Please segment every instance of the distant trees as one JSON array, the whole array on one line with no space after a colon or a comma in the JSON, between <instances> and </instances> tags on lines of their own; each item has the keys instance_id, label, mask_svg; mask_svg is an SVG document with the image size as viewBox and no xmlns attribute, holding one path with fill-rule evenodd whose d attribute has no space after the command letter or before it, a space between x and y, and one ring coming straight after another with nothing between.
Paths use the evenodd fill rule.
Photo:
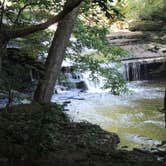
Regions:
<instances>
[{"instance_id":1,"label":"distant trees","mask_svg":"<svg viewBox=\"0 0 166 166\"><path fill-rule=\"evenodd\" d=\"M130 20L147 20L164 21L166 19L166 15L165 11L166 9L165 0L132 0L127 0L126 3L124 10L126 18Z\"/></svg>"}]
</instances>

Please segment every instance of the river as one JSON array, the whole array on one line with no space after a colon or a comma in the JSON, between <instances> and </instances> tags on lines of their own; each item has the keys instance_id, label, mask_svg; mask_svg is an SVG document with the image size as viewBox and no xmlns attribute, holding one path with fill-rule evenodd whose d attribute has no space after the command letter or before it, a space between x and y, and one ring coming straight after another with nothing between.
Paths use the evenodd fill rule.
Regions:
<instances>
[{"instance_id":1,"label":"river","mask_svg":"<svg viewBox=\"0 0 166 166\"><path fill-rule=\"evenodd\" d=\"M166 141L166 130L164 122L164 114L160 112L160 111L163 106L164 88L165 84L164 82L144 81L137 81L128 83L129 93L119 96L112 95L111 93L99 91L95 92L81 92L77 90L66 91L62 91L62 92L53 96L52 101L54 102L61 101L72 101L66 108L70 110L66 112L68 113L72 120L77 121L86 121L100 125L104 129L108 131L117 133L119 135L121 142L119 147L125 147L129 149L136 147L141 147L152 148L159 147L162 143ZM163 145L162 149L166 147Z\"/></svg>"}]
</instances>

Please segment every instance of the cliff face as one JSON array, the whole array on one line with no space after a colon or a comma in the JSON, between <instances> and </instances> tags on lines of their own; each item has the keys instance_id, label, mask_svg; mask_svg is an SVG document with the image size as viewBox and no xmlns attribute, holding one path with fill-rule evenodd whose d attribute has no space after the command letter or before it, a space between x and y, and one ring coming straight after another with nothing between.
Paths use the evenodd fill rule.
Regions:
<instances>
[{"instance_id":1,"label":"cliff face","mask_svg":"<svg viewBox=\"0 0 166 166\"><path fill-rule=\"evenodd\" d=\"M129 23L129 28L124 30L125 29L119 29L119 31L114 32L106 37L108 38L111 47L113 45L119 46L129 52L129 57L122 60L125 65L126 71L126 78L131 81L134 80L142 80L149 79L164 78L166 74L166 70L165 69L159 70L166 62L166 44L165 25L163 21L153 22L155 21L137 21ZM158 71L157 73L155 72Z\"/></svg>"}]
</instances>

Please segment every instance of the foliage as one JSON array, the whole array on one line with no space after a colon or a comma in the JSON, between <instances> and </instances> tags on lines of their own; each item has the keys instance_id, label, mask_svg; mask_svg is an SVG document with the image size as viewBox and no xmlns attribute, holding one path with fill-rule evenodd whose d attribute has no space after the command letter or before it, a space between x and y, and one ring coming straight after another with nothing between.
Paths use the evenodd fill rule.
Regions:
<instances>
[{"instance_id":1,"label":"foliage","mask_svg":"<svg viewBox=\"0 0 166 166\"><path fill-rule=\"evenodd\" d=\"M75 67L75 70L78 70L82 72L88 71L90 72L90 76L92 80L98 82L101 78L99 77L102 77L104 84L101 88L108 89L115 95L119 95L122 93L123 93L127 92L126 83L126 82L123 76L118 70L118 67L119 69L121 65L120 63L116 63L109 60L103 59L97 59L95 56L95 54L89 54L91 55L77 56L78 57L74 60L77 62L74 67Z\"/></svg>"},{"instance_id":2,"label":"foliage","mask_svg":"<svg viewBox=\"0 0 166 166\"><path fill-rule=\"evenodd\" d=\"M115 5L112 0L86 0L82 5L80 15L75 24L75 27L73 33L77 41L70 44L71 48L75 51L75 55L79 58L70 56L74 61L75 59L77 63L80 56L82 48L86 47L96 49L99 53L100 57L98 56L99 60L105 58L110 60L114 60L118 61L121 57L121 56L126 54L122 49L113 47L110 48L108 41L106 39L106 35L108 32L107 26L110 20L114 21L122 17L120 7L121 1L119 1ZM2 19L2 25L7 27L11 27L17 29L35 23L43 22L49 17L60 11L63 7L64 3L58 0L34 1L29 0L29 1L22 0L18 2L13 0L9 0L4 9L6 11L1 13ZM28 52L31 56L35 57L40 55L45 56L51 39L51 33L44 31L46 32L39 33L25 37L27 38L18 42L23 52ZM91 70L93 74L95 70L93 62L91 61L92 64L88 63L88 57L86 61L85 59L82 63L87 62L90 70ZM102 72L96 71L99 74L105 73L104 75L105 77L107 73L110 80L110 74L114 72L109 73L107 72ZM116 77L111 77L115 79L119 77L120 75ZM102 69L98 67L97 70Z\"/></svg>"},{"instance_id":3,"label":"foliage","mask_svg":"<svg viewBox=\"0 0 166 166\"><path fill-rule=\"evenodd\" d=\"M39 33L37 33L34 35L30 35L26 37L22 40L18 41L16 40L13 42L18 43L19 48L20 46L20 51L27 55L32 57L35 58L42 59L42 61L44 61L46 57L49 47L50 46L53 33L54 32L52 32L48 30L47 31L43 31Z\"/></svg>"},{"instance_id":4,"label":"foliage","mask_svg":"<svg viewBox=\"0 0 166 166\"><path fill-rule=\"evenodd\" d=\"M18 0L20 1L13 0L9 0L5 2L4 7L4 12L0 14L3 14L3 17L2 23L12 26L16 28L22 26L28 25L33 23L40 22L46 19L53 14L57 12L57 10L59 10L62 3L60 3L60 0L55 0L57 1L51 0L35 0L37 1L29 0ZM1 4L2 6L2 3Z\"/></svg>"},{"instance_id":5,"label":"foliage","mask_svg":"<svg viewBox=\"0 0 166 166\"><path fill-rule=\"evenodd\" d=\"M165 11L166 9L165 0L157 0L159 1L153 0L127 0L127 3L124 9L126 13L126 18L130 20L130 19L133 20L154 20L158 21L163 20L163 22L166 18L166 14Z\"/></svg>"},{"instance_id":6,"label":"foliage","mask_svg":"<svg viewBox=\"0 0 166 166\"><path fill-rule=\"evenodd\" d=\"M60 154L58 153L65 154L62 152L67 151L67 155L74 151L78 153L80 149L85 150L87 146L89 149L97 149L98 153L102 153L106 151L110 153L115 150L117 143L119 143L119 139L117 135L113 133L109 133L102 130L99 126L91 124L87 122L75 123L70 121L67 115L63 112L64 110L63 106L54 104L40 104L34 103L29 105L21 105L12 107L10 112L6 111L5 109L1 110L0 115L0 157L6 158L10 161L21 161L45 160L49 160L47 156L53 156L56 160L56 156Z\"/></svg>"},{"instance_id":7,"label":"foliage","mask_svg":"<svg viewBox=\"0 0 166 166\"><path fill-rule=\"evenodd\" d=\"M76 36L77 42L83 44L80 46L85 47L92 48L100 50L103 50L104 46L108 44L107 40L105 40L105 36L108 32L107 28L103 26L104 27L100 27L96 25L91 27L92 26L90 26L83 24L83 22L79 19L77 19L77 20L73 31L75 38Z\"/></svg>"},{"instance_id":8,"label":"foliage","mask_svg":"<svg viewBox=\"0 0 166 166\"><path fill-rule=\"evenodd\" d=\"M32 72L41 75L44 70L43 68L43 64L38 62L36 62L36 59L29 56L24 52L24 53L21 51L17 49L9 49L7 50L7 54L4 58L3 56L3 61L1 70L0 75L1 75L0 80L0 91L3 95L7 97L8 101L7 106L11 106L11 105L14 100L17 104L18 103L27 95L20 94L23 93L28 93L27 97L29 95L30 95L34 87L35 83L35 82L32 81L33 77Z\"/></svg>"},{"instance_id":9,"label":"foliage","mask_svg":"<svg viewBox=\"0 0 166 166\"><path fill-rule=\"evenodd\" d=\"M68 117L63 111L63 106L52 104L40 104L35 103L28 105L21 105L13 107L11 112L4 109L0 111L0 162L4 165L32 165L37 166L42 165L46 166L55 165L66 165L66 163L70 166L85 165L110 166L110 162L114 166L119 166L123 165L128 166L136 165L143 166L147 165L163 166L165 165L164 161L157 161L156 152L155 154L147 153L137 150L130 151L122 150L116 150L117 145L119 142L119 137L115 133L111 133L103 130L98 126L85 122L75 123L70 121Z\"/></svg>"},{"instance_id":10,"label":"foliage","mask_svg":"<svg viewBox=\"0 0 166 166\"><path fill-rule=\"evenodd\" d=\"M121 73L116 70L115 68L111 69L109 68L105 68L107 69L104 69L103 73L101 74L107 78L106 81L106 82L103 88L107 89L107 88L111 89L111 92L115 95L120 95L122 93L126 93L128 90L126 86L126 81Z\"/></svg>"},{"instance_id":11,"label":"foliage","mask_svg":"<svg viewBox=\"0 0 166 166\"><path fill-rule=\"evenodd\" d=\"M1 83L1 88L4 89L2 88L9 90L11 89L16 90L20 90L25 88L26 86L27 88L27 83L30 78L29 78L27 74L25 74L28 70L24 67L20 65L16 64L18 65L13 65L2 67L1 78L2 78ZM17 83L16 81L17 79Z\"/></svg>"},{"instance_id":12,"label":"foliage","mask_svg":"<svg viewBox=\"0 0 166 166\"><path fill-rule=\"evenodd\" d=\"M121 6L118 4L121 4L121 0L116 3L112 0L86 0L83 4L81 10L82 20L87 24L92 26L93 25L99 25L97 26L104 25L108 25L108 24L117 20L121 18L122 17L121 10Z\"/></svg>"},{"instance_id":13,"label":"foliage","mask_svg":"<svg viewBox=\"0 0 166 166\"><path fill-rule=\"evenodd\" d=\"M3 148L0 149L0 154L10 158L20 159L24 159L31 156L32 157L38 156L42 153L51 152L54 148L54 146L58 140L58 131L57 133L58 128L65 123L69 122L68 118L62 111L64 107L51 105L46 105L35 104L31 105L20 105L12 108L12 112L8 112L4 110L0 113L1 122L0 128L1 128L0 134L1 140L1 144ZM13 147L13 151L8 149ZM18 145L15 148L14 145Z\"/></svg>"},{"instance_id":14,"label":"foliage","mask_svg":"<svg viewBox=\"0 0 166 166\"><path fill-rule=\"evenodd\" d=\"M0 91L1 93L6 95L8 100L6 107L10 107L14 100L18 99L17 100L21 99L21 95L19 94L20 95L16 94L20 91L22 91L32 86L29 76L30 75L26 74L30 72L25 67L18 64L16 65L12 65L6 66L8 65L2 67L2 71L0 72L1 76L0 83Z\"/></svg>"},{"instance_id":15,"label":"foliage","mask_svg":"<svg viewBox=\"0 0 166 166\"><path fill-rule=\"evenodd\" d=\"M115 62L119 63L122 58L129 55L130 54L119 47L114 46L110 46L110 45L106 37L107 33L109 32L107 27L106 26L96 25L93 26L84 24L83 23L80 19L77 19L74 29L74 37L77 39L70 42L70 48L67 53L67 57L68 57L74 62L75 66L75 70L86 71L90 71L92 79L97 81L97 77L101 76L105 78L105 84L103 88L111 88L111 92L118 95L121 93L126 92L126 88L125 85L126 81L124 80L123 75L118 72L118 68L113 68L109 66L110 63L114 63ZM95 53L92 53L87 55L83 52L84 48L93 49ZM102 66L105 65L104 67Z\"/></svg>"}]
</instances>

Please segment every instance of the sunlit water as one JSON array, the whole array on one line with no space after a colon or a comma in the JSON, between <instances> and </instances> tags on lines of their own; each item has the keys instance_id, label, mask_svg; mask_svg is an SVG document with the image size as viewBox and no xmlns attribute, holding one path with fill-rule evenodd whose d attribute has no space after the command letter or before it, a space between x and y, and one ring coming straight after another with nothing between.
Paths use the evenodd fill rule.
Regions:
<instances>
[{"instance_id":1,"label":"sunlit water","mask_svg":"<svg viewBox=\"0 0 166 166\"><path fill-rule=\"evenodd\" d=\"M130 92L122 96L115 96L109 93L93 93L89 92L85 93L82 93L77 90L69 91L64 91L59 94L54 95L52 101L72 101L68 106L69 111L67 112L71 118L75 121L88 121L92 123L100 125L104 129L111 132L116 132L120 137L121 142L119 146L128 146L128 148L139 147L151 147L159 145L166 140L166 131L164 121L164 114L159 111L163 106L164 88L165 84L157 84L153 82L133 82L129 84L129 88Z\"/></svg>"}]
</instances>

